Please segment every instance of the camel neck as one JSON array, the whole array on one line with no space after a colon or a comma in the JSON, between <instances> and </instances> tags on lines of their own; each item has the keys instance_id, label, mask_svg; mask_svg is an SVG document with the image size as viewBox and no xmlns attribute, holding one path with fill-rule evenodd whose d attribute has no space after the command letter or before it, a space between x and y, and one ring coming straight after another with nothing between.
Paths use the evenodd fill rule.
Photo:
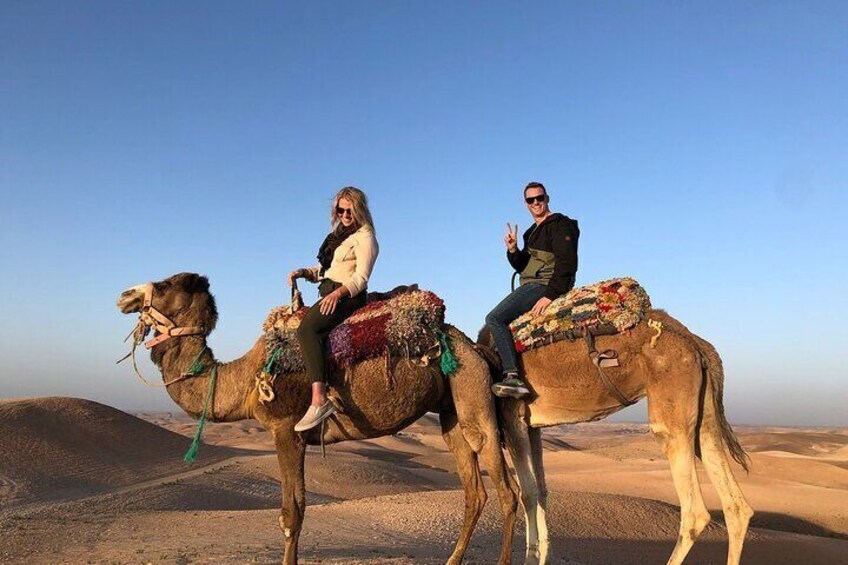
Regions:
<instances>
[{"instance_id":1,"label":"camel neck","mask_svg":"<svg viewBox=\"0 0 848 565\"><path fill-rule=\"evenodd\" d=\"M214 422L243 420L251 417L251 410L248 402L255 374L261 369L262 356L256 354L257 345L243 357L228 363L219 363L215 360L213 351L207 346L206 338L186 337L177 339L171 344L167 344L165 351L152 353L152 357L159 367L166 383L178 379L187 371L196 359L203 367L202 372L194 376L180 380L167 387L168 394L184 411L193 417L199 418L203 410L204 402L208 394L213 367L217 367L217 375L215 388L207 410L207 419Z\"/></svg>"}]
</instances>

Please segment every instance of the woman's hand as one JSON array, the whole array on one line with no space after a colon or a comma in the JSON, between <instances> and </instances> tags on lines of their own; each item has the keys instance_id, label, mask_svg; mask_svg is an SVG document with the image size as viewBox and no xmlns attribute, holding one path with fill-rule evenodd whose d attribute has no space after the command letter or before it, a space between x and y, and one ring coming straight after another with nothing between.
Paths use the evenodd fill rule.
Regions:
<instances>
[{"instance_id":1,"label":"woman's hand","mask_svg":"<svg viewBox=\"0 0 848 565\"><path fill-rule=\"evenodd\" d=\"M531 311L533 316L537 316L543 313L547 306L553 301L546 297L541 297L534 306Z\"/></svg>"},{"instance_id":2,"label":"woman's hand","mask_svg":"<svg viewBox=\"0 0 848 565\"><path fill-rule=\"evenodd\" d=\"M337 289L326 296L319 302L319 311L325 316L331 315L335 310L339 301L342 297L342 293Z\"/></svg>"},{"instance_id":3,"label":"woman's hand","mask_svg":"<svg viewBox=\"0 0 848 565\"><path fill-rule=\"evenodd\" d=\"M288 276L287 282L288 286L292 287L294 285L294 281L298 278L303 278L303 273L302 269L298 269L291 272Z\"/></svg>"}]
</instances>

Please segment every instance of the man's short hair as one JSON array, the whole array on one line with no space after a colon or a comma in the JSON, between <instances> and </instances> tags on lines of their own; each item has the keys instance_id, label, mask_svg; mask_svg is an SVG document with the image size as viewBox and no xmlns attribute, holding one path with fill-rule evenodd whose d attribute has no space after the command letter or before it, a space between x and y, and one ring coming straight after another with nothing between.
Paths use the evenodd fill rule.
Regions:
<instances>
[{"instance_id":1,"label":"man's short hair","mask_svg":"<svg viewBox=\"0 0 848 565\"><path fill-rule=\"evenodd\" d=\"M526 192L528 189L535 188L541 188L543 192L543 194L547 195L547 192L545 187L542 183L533 181L533 182L528 183L524 189L524 194L526 197Z\"/></svg>"}]
</instances>

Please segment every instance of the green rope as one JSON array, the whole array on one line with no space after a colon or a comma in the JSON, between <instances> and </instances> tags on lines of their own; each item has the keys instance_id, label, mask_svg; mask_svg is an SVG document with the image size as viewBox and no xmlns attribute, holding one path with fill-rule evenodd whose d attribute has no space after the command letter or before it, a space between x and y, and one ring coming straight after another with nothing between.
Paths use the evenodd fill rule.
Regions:
<instances>
[{"instance_id":1,"label":"green rope","mask_svg":"<svg viewBox=\"0 0 848 565\"><path fill-rule=\"evenodd\" d=\"M458 362L456 358L453 354L450 345L449 337L443 332L439 331L438 335L441 348L440 368L442 373L446 376L449 376L457 370L458 366Z\"/></svg>"},{"instance_id":2,"label":"green rope","mask_svg":"<svg viewBox=\"0 0 848 565\"><path fill-rule=\"evenodd\" d=\"M271 369L278 358L282 350L281 347L276 347L270 356L263 370L266 373L271 373Z\"/></svg>"},{"instance_id":3,"label":"green rope","mask_svg":"<svg viewBox=\"0 0 848 565\"><path fill-rule=\"evenodd\" d=\"M204 346L202 350L199 352L186 372L188 374L194 375L198 375L205 371L205 366L200 362L200 358L203 353L207 350L207 346Z\"/></svg>"},{"instance_id":4,"label":"green rope","mask_svg":"<svg viewBox=\"0 0 848 565\"><path fill-rule=\"evenodd\" d=\"M207 410L214 393L214 389L217 376L217 365L213 365L211 375L209 391L205 400L202 413L199 422L198 428L191 445L189 449L184 456L184 461L188 463L195 461L200 445L202 433L206 420Z\"/></svg>"}]
</instances>

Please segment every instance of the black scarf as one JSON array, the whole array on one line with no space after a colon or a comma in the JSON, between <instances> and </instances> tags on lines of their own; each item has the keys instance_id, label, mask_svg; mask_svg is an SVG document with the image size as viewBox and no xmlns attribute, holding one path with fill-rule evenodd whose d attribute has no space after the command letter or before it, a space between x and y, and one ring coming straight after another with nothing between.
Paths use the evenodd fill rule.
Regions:
<instances>
[{"instance_id":1,"label":"black scarf","mask_svg":"<svg viewBox=\"0 0 848 565\"><path fill-rule=\"evenodd\" d=\"M321 266L321 271L322 275L331 265L334 253L340 244L357 230L359 226L353 224L348 227L340 226L340 228L328 234L321 246L317 257Z\"/></svg>"}]
</instances>

